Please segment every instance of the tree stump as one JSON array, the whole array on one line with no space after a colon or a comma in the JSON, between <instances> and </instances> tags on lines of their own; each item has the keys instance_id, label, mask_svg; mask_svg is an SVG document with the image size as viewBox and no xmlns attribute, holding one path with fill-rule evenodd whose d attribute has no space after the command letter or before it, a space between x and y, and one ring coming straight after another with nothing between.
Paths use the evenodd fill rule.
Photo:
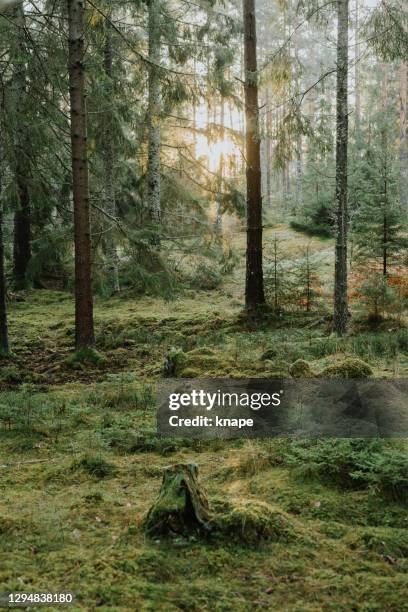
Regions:
<instances>
[{"instance_id":1,"label":"tree stump","mask_svg":"<svg viewBox=\"0 0 408 612\"><path fill-rule=\"evenodd\" d=\"M187 464L177 464L165 468L159 496L145 517L144 524L145 531L149 535L181 535L197 531L208 530L211 517L207 496L198 481L198 466L192 463Z\"/></svg>"}]
</instances>

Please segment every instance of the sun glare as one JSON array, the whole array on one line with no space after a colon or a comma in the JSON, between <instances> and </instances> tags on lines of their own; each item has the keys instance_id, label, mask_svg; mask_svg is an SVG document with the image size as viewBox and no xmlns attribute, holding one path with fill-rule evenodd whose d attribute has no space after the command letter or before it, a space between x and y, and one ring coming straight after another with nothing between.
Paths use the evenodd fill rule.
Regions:
<instances>
[{"instance_id":1,"label":"sun glare","mask_svg":"<svg viewBox=\"0 0 408 612\"><path fill-rule=\"evenodd\" d=\"M207 106L201 105L197 111L196 116L196 128L203 131L196 136L195 147L197 158L206 159L208 168L212 172L219 172L222 165L224 174L228 174L228 169L233 158L239 158L240 154L240 150L234 138L229 136L230 130L239 131L240 119L239 113L236 109L229 110L227 118L224 115L224 137L217 140L217 134L219 135L221 123L221 112L219 108L215 117L209 117Z\"/></svg>"}]
</instances>

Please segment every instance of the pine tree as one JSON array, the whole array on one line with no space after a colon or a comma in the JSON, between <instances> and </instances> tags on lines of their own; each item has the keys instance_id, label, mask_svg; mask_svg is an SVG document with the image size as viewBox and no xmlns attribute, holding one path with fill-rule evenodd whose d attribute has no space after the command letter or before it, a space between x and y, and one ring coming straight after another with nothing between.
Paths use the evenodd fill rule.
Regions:
<instances>
[{"instance_id":1,"label":"pine tree","mask_svg":"<svg viewBox=\"0 0 408 612\"><path fill-rule=\"evenodd\" d=\"M347 285L347 241L348 221L347 198L348 179L347 175L348 167L348 54L348 18L349 0L338 0L337 5L338 28L337 33L337 99L336 132L336 222L335 269L334 307L333 329L338 335L343 335L347 332L348 310Z\"/></svg>"},{"instance_id":2,"label":"pine tree","mask_svg":"<svg viewBox=\"0 0 408 612\"><path fill-rule=\"evenodd\" d=\"M161 4L160 0L149 0L148 5L148 35L149 39L148 94L148 128L149 132L148 149L148 206L151 219L154 226L154 232L158 231L161 221L161 164L160 153L161 149L160 100L161 95L160 78L161 42L161 17L160 10ZM158 236L155 236L155 242L158 243Z\"/></svg>"},{"instance_id":3,"label":"pine tree","mask_svg":"<svg viewBox=\"0 0 408 612\"><path fill-rule=\"evenodd\" d=\"M244 28L245 98L246 130L246 167L247 211L247 240L246 263L246 279L245 302L247 309L253 309L265 303L263 280L262 243L263 230L260 149L259 118L257 52L256 29L255 0L243 0Z\"/></svg>"},{"instance_id":4,"label":"pine tree","mask_svg":"<svg viewBox=\"0 0 408 612\"><path fill-rule=\"evenodd\" d=\"M17 205L14 216L13 272L13 281L16 289L24 289L27 284L27 270L31 255L31 208L29 183L31 178L30 145L29 130L27 113L28 103L27 80L27 50L25 44L26 23L23 3L13 10L14 32L14 43L11 49L13 68L12 88L15 108L17 112L14 138L15 160L15 177L17 197Z\"/></svg>"},{"instance_id":5,"label":"pine tree","mask_svg":"<svg viewBox=\"0 0 408 612\"><path fill-rule=\"evenodd\" d=\"M71 133L73 193L74 211L75 265L75 341L77 349L91 347L94 343L92 282L91 277L91 247L89 201L87 143L87 121L85 99L85 75L84 54L85 50L84 31L84 0L67 0L68 4L69 48L69 60L68 64L70 91Z\"/></svg>"},{"instance_id":6,"label":"pine tree","mask_svg":"<svg viewBox=\"0 0 408 612\"><path fill-rule=\"evenodd\" d=\"M2 199L3 177L4 166L3 159L3 107L1 104L0 109L1 116L0 117L0 355L8 354L9 350L8 328L7 309L7 291L5 271L4 241L3 230L3 204Z\"/></svg>"},{"instance_id":7,"label":"pine tree","mask_svg":"<svg viewBox=\"0 0 408 612\"><path fill-rule=\"evenodd\" d=\"M107 261L109 289L111 293L116 293L120 290L118 270L118 257L114 233L114 222L117 211L116 202L114 144L114 128L112 118L112 108L109 106L104 114L103 136L102 153L103 157L104 179L105 210L108 215L107 224L108 226L105 241L105 254ZM114 101L113 72L112 24L110 18L106 18L104 25L105 40L104 49L104 69L106 80L106 104L113 105Z\"/></svg>"}]
</instances>

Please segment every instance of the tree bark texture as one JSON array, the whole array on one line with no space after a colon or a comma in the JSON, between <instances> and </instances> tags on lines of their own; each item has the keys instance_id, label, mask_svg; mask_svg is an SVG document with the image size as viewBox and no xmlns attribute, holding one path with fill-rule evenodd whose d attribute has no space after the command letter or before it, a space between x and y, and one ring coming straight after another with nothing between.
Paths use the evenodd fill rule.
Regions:
<instances>
[{"instance_id":1,"label":"tree bark texture","mask_svg":"<svg viewBox=\"0 0 408 612\"><path fill-rule=\"evenodd\" d=\"M84 46L84 0L68 0L69 48L69 73L71 125L72 167L74 213L75 264L75 337L77 349L89 347L94 344L93 311L92 281L91 272L91 245L88 174L87 141L85 86Z\"/></svg>"},{"instance_id":2,"label":"tree bark texture","mask_svg":"<svg viewBox=\"0 0 408 612\"><path fill-rule=\"evenodd\" d=\"M7 308L7 304L6 300L7 296L7 290L4 263L4 247L3 224L3 208L1 199L3 178L3 158L2 125L0 125L0 354L8 354L9 350L8 329ZM3 112L3 108L0 108L0 112Z\"/></svg>"},{"instance_id":3,"label":"tree bark texture","mask_svg":"<svg viewBox=\"0 0 408 612\"><path fill-rule=\"evenodd\" d=\"M400 150L400 205L406 210L408 207L408 163L407 140L407 129L406 125L407 121L407 63L401 62L400 66L399 83L400 113L400 136L399 140Z\"/></svg>"},{"instance_id":4,"label":"tree bark texture","mask_svg":"<svg viewBox=\"0 0 408 612\"><path fill-rule=\"evenodd\" d=\"M160 114L161 101L160 74L158 66L160 64L161 56L160 40L161 36L160 31L161 24L160 13L160 0L149 0L148 12L149 60L148 91L148 204L151 221L154 225L159 226L161 222L161 161L160 157L161 145Z\"/></svg>"},{"instance_id":5,"label":"tree bark texture","mask_svg":"<svg viewBox=\"0 0 408 612\"><path fill-rule=\"evenodd\" d=\"M256 30L255 0L243 0L244 29L245 101L246 129L246 162L247 206L247 236L245 304L247 309L253 309L265 303L263 281L262 240L263 229L262 224L262 199L261 176L259 118L258 87Z\"/></svg>"},{"instance_id":6,"label":"tree bark texture","mask_svg":"<svg viewBox=\"0 0 408 612\"><path fill-rule=\"evenodd\" d=\"M348 313L347 268L347 248L348 216L347 203L348 179L347 175L348 163L348 34L349 0L337 0L338 15L337 38L337 87L336 110L336 195L336 223L335 268L334 306L333 331L342 336L347 331Z\"/></svg>"},{"instance_id":7,"label":"tree bark texture","mask_svg":"<svg viewBox=\"0 0 408 612\"><path fill-rule=\"evenodd\" d=\"M15 157L15 173L17 197L17 206L14 216L13 261L13 281L16 289L24 289L27 285L27 271L31 256L31 211L29 185L31 170L30 158L29 154L30 148L29 129L25 112L27 99L27 78L26 59L27 53L24 42L25 30L25 19L24 8L22 4L15 8L13 13L16 30L16 41L11 51L13 70L12 86L15 100L16 126L14 141Z\"/></svg>"},{"instance_id":8,"label":"tree bark texture","mask_svg":"<svg viewBox=\"0 0 408 612\"><path fill-rule=\"evenodd\" d=\"M107 267L109 288L111 293L116 293L120 291L118 269L118 256L114 236L114 228L112 218L116 218L116 203L114 169L114 130L111 111L108 107L104 118L103 141L104 188L105 204L105 209L109 216L107 222L109 225L105 242L105 254L107 261ZM113 60L112 37L112 27L109 21L105 21L104 69L107 83L106 89L107 89L106 101L107 105L111 104L114 93L113 80Z\"/></svg>"}]
</instances>

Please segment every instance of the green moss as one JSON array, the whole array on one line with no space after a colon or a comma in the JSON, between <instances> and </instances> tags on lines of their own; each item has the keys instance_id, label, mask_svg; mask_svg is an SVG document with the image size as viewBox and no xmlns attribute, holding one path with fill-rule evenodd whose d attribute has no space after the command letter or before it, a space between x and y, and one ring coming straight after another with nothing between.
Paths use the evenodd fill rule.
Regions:
<instances>
[{"instance_id":1,"label":"green moss","mask_svg":"<svg viewBox=\"0 0 408 612\"><path fill-rule=\"evenodd\" d=\"M21 374L19 370L16 366L10 365L1 368L0 377L0 382L9 383L14 384L12 383L17 383L21 382Z\"/></svg>"},{"instance_id":2,"label":"green moss","mask_svg":"<svg viewBox=\"0 0 408 612\"><path fill-rule=\"evenodd\" d=\"M198 479L198 466L192 463L187 464L183 463L167 467L164 471L161 489L158 497L144 519L144 529L148 535L167 535L181 534L190 535L195 532L208 530L211 517L207 496Z\"/></svg>"},{"instance_id":3,"label":"green moss","mask_svg":"<svg viewBox=\"0 0 408 612\"><path fill-rule=\"evenodd\" d=\"M289 371L290 375L294 378L309 378L313 377L313 373L309 364L306 360L298 359L290 366Z\"/></svg>"},{"instance_id":4,"label":"green moss","mask_svg":"<svg viewBox=\"0 0 408 612\"><path fill-rule=\"evenodd\" d=\"M71 355L66 359L66 364L70 367L74 368L82 366L87 366L91 365L96 366L100 366L105 365L107 361L105 357L100 353L96 350L92 348L85 348L77 351Z\"/></svg>"},{"instance_id":5,"label":"green moss","mask_svg":"<svg viewBox=\"0 0 408 612\"><path fill-rule=\"evenodd\" d=\"M366 378L372 376L373 372L370 366L362 360L355 358L348 358L343 361L327 367L319 374L320 377L327 378L343 378L347 379L354 378Z\"/></svg>"},{"instance_id":6,"label":"green moss","mask_svg":"<svg viewBox=\"0 0 408 612\"><path fill-rule=\"evenodd\" d=\"M360 528L348 533L344 537L344 542L352 549L365 549L383 556L390 555L401 558L408 558L408 534L406 530L402 529L397 529L388 527L376 528Z\"/></svg>"},{"instance_id":7,"label":"green moss","mask_svg":"<svg viewBox=\"0 0 408 612\"><path fill-rule=\"evenodd\" d=\"M203 356L214 356L216 355L215 351L211 348L206 346L201 346L203 347L198 347L189 351L188 350L187 356L191 357L192 356L196 356L196 355L200 357Z\"/></svg>"},{"instance_id":8,"label":"green moss","mask_svg":"<svg viewBox=\"0 0 408 612\"><path fill-rule=\"evenodd\" d=\"M213 526L218 536L234 540L244 545L251 544L255 544L263 540L288 542L294 539L295 535L295 531L292 522L284 512L261 501L244 500L231 503L221 502L218 511L214 514Z\"/></svg>"},{"instance_id":9,"label":"green moss","mask_svg":"<svg viewBox=\"0 0 408 612\"><path fill-rule=\"evenodd\" d=\"M180 378L190 378L188 379L200 378L200 375L202 375L202 371L198 368L191 367L187 367L179 371L178 376Z\"/></svg>"},{"instance_id":10,"label":"green moss","mask_svg":"<svg viewBox=\"0 0 408 612\"><path fill-rule=\"evenodd\" d=\"M114 476L117 470L116 466L112 463L99 456L94 456L86 455L81 458L73 462L70 469L74 471L81 470L86 472L90 475L96 478L101 479Z\"/></svg>"}]
</instances>

